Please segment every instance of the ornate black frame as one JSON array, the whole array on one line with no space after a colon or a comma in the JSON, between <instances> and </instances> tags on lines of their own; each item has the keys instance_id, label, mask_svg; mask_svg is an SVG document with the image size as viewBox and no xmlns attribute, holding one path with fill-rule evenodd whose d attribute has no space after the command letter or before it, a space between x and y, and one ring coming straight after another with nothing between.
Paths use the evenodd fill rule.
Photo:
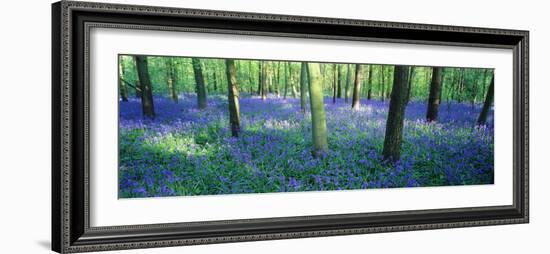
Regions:
<instances>
[{"instance_id":1,"label":"ornate black frame","mask_svg":"<svg viewBox=\"0 0 550 254\"><path fill-rule=\"evenodd\" d=\"M528 223L529 184L528 175L528 82L529 60L528 51L528 31L355 20L187 9L81 2L62 1L52 4L52 250L64 253L201 244L354 234L522 223ZM391 42L436 45L454 45L476 47L513 49L514 58L514 97L513 106L514 150L513 155L514 181L513 206L473 207L448 209L310 216L204 222L103 227L89 227L88 159L88 49L88 32L91 27L107 27L134 29L187 31L241 34Z\"/></svg>"}]
</instances>

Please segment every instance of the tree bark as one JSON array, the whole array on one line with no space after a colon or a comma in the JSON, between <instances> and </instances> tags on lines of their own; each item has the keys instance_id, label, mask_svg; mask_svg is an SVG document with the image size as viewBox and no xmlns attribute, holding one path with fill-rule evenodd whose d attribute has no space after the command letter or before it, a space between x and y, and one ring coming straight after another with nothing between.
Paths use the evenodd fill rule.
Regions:
<instances>
[{"instance_id":1,"label":"tree bark","mask_svg":"<svg viewBox=\"0 0 550 254\"><path fill-rule=\"evenodd\" d=\"M414 77L415 77L415 67L410 67L409 70L409 82L407 92L407 104L410 101L412 89Z\"/></svg>"},{"instance_id":2,"label":"tree bark","mask_svg":"<svg viewBox=\"0 0 550 254\"><path fill-rule=\"evenodd\" d=\"M214 89L217 93L218 91L217 80L216 71L214 71L213 74Z\"/></svg>"},{"instance_id":3,"label":"tree bark","mask_svg":"<svg viewBox=\"0 0 550 254\"><path fill-rule=\"evenodd\" d=\"M322 86L320 74L320 67L318 63L308 63L307 67L309 86L310 106L312 121L313 152L314 157L320 156L328 151L327 131L326 120L323 97Z\"/></svg>"},{"instance_id":4,"label":"tree bark","mask_svg":"<svg viewBox=\"0 0 550 254\"><path fill-rule=\"evenodd\" d=\"M463 88L464 90L465 74L465 70L463 69L461 69L461 75L460 80L457 91L456 92L457 98L458 96L457 102L460 103L461 103L463 99L462 94Z\"/></svg>"},{"instance_id":5,"label":"tree bark","mask_svg":"<svg viewBox=\"0 0 550 254\"><path fill-rule=\"evenodd\" d=\"M228 98L229 116L231 132L233 137L238 137L240 132L240 118L239 97L239 93L237 85L236 70L235 63L234 65L234 60L230 59L226 59L226 72L228 83Z\"/></svg>"},{"instance_id":6,"label":"tree bark","mask_svg":"<svg viewBox=\"0 0 550 254\"><path fill-rule=\"evenodd\" d=\"M480 113L477 123L479 125L485 125L486 123L488 114L490 109L493 102L494 94L494 73L491 78L491 82L488 89L483 106L482 110Z\"/></svg>"},{"instance_id":7,"label":"tree bark","mask_svg":"<svg viewBox=\"0 0 550 254\"><path fill-rule=\"evenodd\" d=\"M346 82L344 92L344 98L346 104L348 101L349 93L349 89L352 77L350 64L347 64Z\"/></svg>"},{"instance_id":8,"label":"tree bark","mask_svg":"<svg viewBox=\"0 0 550 254\"><path fill-rule=\"evenodd\" d=\"M200 60L196 58L192 58L192 62L195 80L197 97L198 107L198 108L203 109L207 107L206 91L204 82L204 78L202 73L202 69Z\"/></svg>"},{"instance_id":9,"label":"tree bark","mask_svg":"<svg viewBox=\"0 0 550 254\"><path fill-rule=\"evenodd\" d=\"M281 62L277 62L276 66L277 69L275 77L275 92L278 98L280 95L280 88L279 90L280 82L280 68Z\"/></svg>"},{"instance_id":10,"label":"tree bark","mask_svg":"<svg viewBox=\"0 0 550 254\"><path fill-rule=\"evenodd\" d=\"M390 66L388 66L387 71L386 83L388 83L388 85L386 91L386 98L389 99L390 99L392 88L391 82L393 82L389 79L391 78L393 73L394 73L394 67Z\"/></svg>"},{"instance_id":11,"label":"tree bark","mask_svg":"<svg viewBox=\"0 0 550 254\"><path fill-rule=\"evenodd\" d=\"M385 66L382 66L380 72L381 70L381 100L384 101L385 99Z\"/></svg>"},{"instance_id":12,"label":"tree bark","mask_svg":"<svg viewBox=\"0 0 550 254\"><path fill-rule=\"evenodd\" d=\"M261 76L262 74L261 83L261 98L262 100L266 100L267 98L267 86L266 82L267 74L267 66L265 62L263 60L262 63L262 71Z\"/></svg>"},{"instance_id":13,"label":"tree bark","mask_svg":"<svg viewBox=\"0 0 550 254\"><path fill-rule=\"evenodd\" d=\"M151 83L148 68L148 62L146 56L135 56L136 65L137 69L138 77L141 90L142 111L144 116L147 117L154 118L155 116L154 107Z\"/></svg>"},{"instance_id":14,"label":"tree bark","mask_svg":"<svg viewBox=\"0 0 550 254\"><path fill-rule=\"evenodd\" d=\"M175 75L172 60L172 58L165 58L165 59L167 82L169 93L172 100L176 103L178 103L178 95L176 91L175 82Z\"/></svg>"},{"instance_id":15,"label":"tree bark","mask_svg":"<svg viewBox=\"0 0 550 254\"><path fill-rule=\"evenodd\" d=\"M138 79L136 80L135 92L136 97L141 99L142 97L141 84L139 80L139 75L137 75L138 77ZM136 74L138 73L137 68L137 62L135 57L131 58L133 59L134 65L136 69ZM140 89L137 89L138 88Z\"/></svg>"},{"instance_id":16,"label":"tree bark","mask_svg":"<svg viewBox=\"0 0 550 254\"><path fill-rule=\"evenodd\" d=\"M336 102L337 90L337 83L338 77L337 68L335 64L333 64L333 104L337 103Z\"/></svg>"},{"instance_id":17,"label":"tree bark","mask_svg":"<svg viewBox=\"0 0 550 254\"><path fill-rule=\"evenodd\" d=\"M394 78L390 101L388 117L387 119L384 143L383 154L384 159L389 161L394 162L400 159L401 146L405 111L406 105L406 95L408 83L408 67L404 66L395 66Z\"/></svg>"},{"instance_id":18,"label":"tree bark","mask_svg":"<svg viewBox=\"0 0 550 254\"><path fill-rule=\"evenodd\" d=\"M340 64L337 65L338 69L338 81L337 94L337 98L342 98L342 83L343 81L342 68Z\"/></svg>"},{"instance_id":19,"label":"tree bark","mask_svg":"<svg viewBox=\"0 0 550 254\"><path fill-rule=\"evenodd\" d=\"M298 82L292 82L295 80L291 78L291 83L290 81L291 87L291 93L293 98L296 98L298 94L298 92L296 88L296 83ZM292 68L289 64L288 66L288 69L289 73L292 73ZM299 79L299 77L296 78ZM299 72L298 73L299 75Z\"/></svg>"},{"instance_id":20,"label":"tree bark","mask_svg":"<svg viewBox=\"0 0 550 254\"><path fill-rule=\"evenodd\" d=\"M286 99L288 90L288 76L289 74L287 66L289 65L288 61L283 67L285 71L284 76L284 81L283 94L283 98Z\"/></svg>"},{"instance_id":21,"label":"tree bark","mask_svg":"<svg viewBox=\"0 0 550 254\"><path fill-rule=\"evenodd\" d=\"M272 84L272 69L273 63L270 61L266 63L266 83L265 81L266 89L266 96L271 93L273 93Z\"/></svg>"},{"instance_id":22,"label":"tree bark","mask_svg":"<svg viewBox=\"0 0 550 254\"><path fill-rule=\"evenodd\" d=\"M359 64L356 64L355 75L354 86L352 102L352 109L356 110L360 108L360 104L361 82L362 77L363 66Z\"/></svg>"},{"instance_id":23,"label":"tree bark","mask_svg":"<svg viewBox=\"0 0 550 254\"><path fill-rule=\"evenodd\" d=\"M306 112L307 104L307 92L308 88L307 83L307 63L301 63L301 67L300 84L300 89L301 105L301 109L302 113L305 113Z\"/></svg>"},{"instance_id":24,"label":"tree bark","mask_svg":"<svg viewBox=\"0 0 550 254\"><path fill-rule=\"evenodd\" d=\"M430 87L429 99L428 103L427 116L427 121L431 122L432 121L436 121L438 116L438 111L440 102L440 98L442 78L442 67L434 67L433 70L432 79Z\"/></svg>"},{"instance_id":25,"label":"tree bark","mask_svg":"<svg viewBox=\"0 0 550 254\"><path fill-rule=\"evenodd\" d=\"M367 99L370 100L372 99L372 91L373 85L372 81L373 71L373 65L369 65L369 73L368 86Z\"/></svg>"},{"instance_id":26,"label":"tree bark","mask_svg":"<svg viewBox=\"0 0 550 254\"><path fill-rule=\"evenodd\" d=\"M263 71L262 68L263 64L262 61L258 61L258 93L257 91L258 96L262 96L262 75Z\"/></svg>"},{"instance_id":27,"label":"tree bark","mask_svg":"<svg viewBox=\"0 0 550 254\"><path fill-rule=\"evenodd\" d=\"M121 98L123 102L127 102L128 100L128 90L126 85L127 84L123 82L125 73L125 67L124 62L122 57L119 57L119 90Z\"/></svg>"}]
</instances>

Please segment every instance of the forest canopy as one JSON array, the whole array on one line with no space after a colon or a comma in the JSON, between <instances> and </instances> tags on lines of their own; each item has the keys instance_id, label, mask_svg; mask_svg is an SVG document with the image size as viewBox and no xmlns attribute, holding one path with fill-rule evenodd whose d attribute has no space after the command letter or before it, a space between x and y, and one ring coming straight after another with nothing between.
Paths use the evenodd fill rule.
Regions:
<instances>
[{"instance_id":1,"label":"forest canopy","mask_svg":"<svg viewBox=\"0 0 550 254\"><path fill-rule=\"evenodd\" d=\"M285 82L289 83L286 93L287 96L295 97L299 95L300 62L252 60L241 60L235 59L237 81L241 93L256 94L263 74L265 78L269 92L284 97ZM493 69L448 67L442 67L442 101L449 101L479 103L483 102L488 87L493 74ZM150 76L154 94L168 95L170 91L169 82L173 83L176 91L180 93L195 93L196 83L192 58L182 57L147 56ZM389 99L392 86L395 66L378 64L362 64L362 85L361 96L367 98L370 91L370 98L385 100ZM323 94L328 97L332 96L334 79L338 79L338 98L350 97L352 83L355 76L356 64L320 63L322 76ZM227 78L225 74L225 59L207 58L200 58L200 66L208 94L227 94ZM425 100L429 94L429 88L434 67L422 66L412 66L410 71L411 87L410 99L415 100ZM123 78L133 86L138 80L134 56L120 55L120 62L124 73ZM171 70L170 75L166 71ZM130 91L136 91L130 87ZM260 74L262 68L264 73Z\"/></svg>"}]
</instances>

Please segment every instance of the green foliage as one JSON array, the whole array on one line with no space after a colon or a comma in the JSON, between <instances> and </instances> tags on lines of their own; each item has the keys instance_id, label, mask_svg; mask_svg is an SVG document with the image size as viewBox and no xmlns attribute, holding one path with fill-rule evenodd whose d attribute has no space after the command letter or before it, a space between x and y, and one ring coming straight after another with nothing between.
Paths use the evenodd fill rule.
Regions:
<instances>
[{"instance_id":1,"label":"green foliage","mask_svg":"<svg viewBox=\"0 0 550 254\"><path fill-rule=\"evenodd\" d=\"M239 90L244 95L256 94L259 83L260 62L264 62L266 70L266 83L268 87L268 93L283 96L285 85L287 86L287 96L297 97L300 92L299 86L300 80L300 62L295 62L259 60L235 60L237 83ZM443 71L443 78L441 102L457 102L482 103L494 71L491 69L471 68L445 67ZM366 91L371 88L372 98L380 100L389 99L393 82L394 65L364 64L362 76L362 97L366 97ZM227 94L227 78L225 74L225 59L201 58L201 62L207 94ZM180 93L195 93L195 80L193 76L193 69L190 57L170 57L175 70L175 88ZM432 67L415 66L411 82L410 101L427 101L432 72ZM167 82L166 65L165 57L161 56L148 56L149 70L153 88L153 93L163 95L169 94ZM322 92L325 97L332 97L333 91L334 69L341 65L342 85L342 97L343 99L349 70L352 75L356 67L347 68L345 64L320 63L321 74ZM120 59L124 64L124 79L132 84L136 84L137 78L134 57L127 55L122 55ZM348 98L351 97L351 90L348 86ZM131 95L134 90L130 86L129 90ZM353 74L350 82L353 86Z\"/></svg>"}]
</instances>

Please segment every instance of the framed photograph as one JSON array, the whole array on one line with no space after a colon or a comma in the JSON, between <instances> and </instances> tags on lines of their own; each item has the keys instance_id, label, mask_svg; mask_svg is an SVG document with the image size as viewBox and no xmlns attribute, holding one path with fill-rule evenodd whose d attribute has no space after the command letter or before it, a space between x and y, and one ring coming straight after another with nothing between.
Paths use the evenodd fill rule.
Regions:
<instances>
[{"instance_id":1,"label":"framed photograph","mask_svg":"<svg viewBox=\"0 0 550 254\"><path fill-rule=\"evenodd\" d=\"M528 149L528 31L248 13L81 2L64 1L53 3L52 137L52 250L64 253L216 243L508 224L529 222Z\"/></svg>"}]
</instances>

